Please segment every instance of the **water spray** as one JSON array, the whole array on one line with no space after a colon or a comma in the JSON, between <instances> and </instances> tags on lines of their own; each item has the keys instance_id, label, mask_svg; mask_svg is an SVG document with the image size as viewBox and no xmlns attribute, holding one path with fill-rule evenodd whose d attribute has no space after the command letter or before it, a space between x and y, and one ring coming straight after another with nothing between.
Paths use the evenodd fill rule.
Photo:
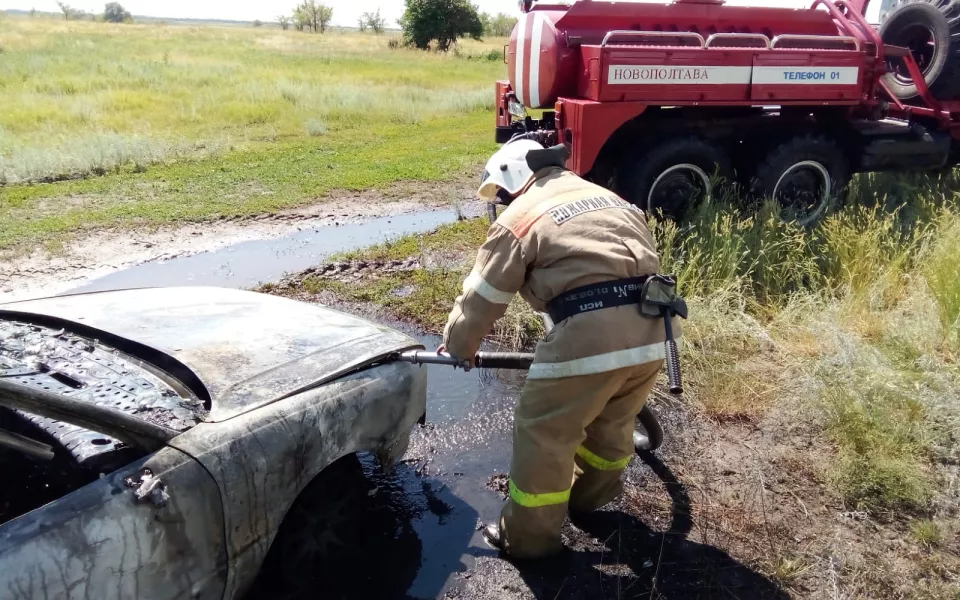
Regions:
<instances>
[{"instance_id":1,"label":"water spray","mask_svg":"<svg viewBox=\"0 0 960 600\"><path fill-rule=\"evenodd\" d=\"M475 356L472 368L487 369L529 370L534 360L534 353L498 352L478 352ZM647 403L636 416L646 433L636 429L633 434L634 446L639 451L650 452L657 449L663 442L663 430L656 416ZM423 350L410 350L394 354L393 360L420 365L426 364L451 366L455 368L471 369L469 361L457 358L446 352Z\"/></svg>"}]
</instances>

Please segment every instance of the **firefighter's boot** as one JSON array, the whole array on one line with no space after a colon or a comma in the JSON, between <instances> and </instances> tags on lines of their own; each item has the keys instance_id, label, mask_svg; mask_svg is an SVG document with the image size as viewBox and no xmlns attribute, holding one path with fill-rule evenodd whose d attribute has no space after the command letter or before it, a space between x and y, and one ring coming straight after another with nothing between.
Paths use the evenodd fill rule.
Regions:
<instances>
[{"instance_id":1,"label":"firefighter's boot","mask_svg":"<svg viewBox=\"0 0 960 600\"><path fill-rule=\"evenodd\" d=\"M501 531L499 524L493 523L495 524L487 524L482 531L482 535L487 544L493 548L503 552L505 548Z\"/></svg>"}]
</instances>

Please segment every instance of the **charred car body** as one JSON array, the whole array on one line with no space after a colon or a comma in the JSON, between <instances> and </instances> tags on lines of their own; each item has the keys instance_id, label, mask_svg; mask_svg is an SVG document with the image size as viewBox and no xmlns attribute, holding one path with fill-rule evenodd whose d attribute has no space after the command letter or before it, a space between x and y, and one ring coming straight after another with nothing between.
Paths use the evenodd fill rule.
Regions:
<instances>
[{"instance_id":1,"label":"charred car body","mask_svg":"<svg viewBox=\"0 0 960 600\"><path fill-rule=\"evenodd\" d=\"M5 598L237 598L251 586L290 507L305 488L338 459L359 452L375 452L383 465L390 466L405 452L411 430L425 412L426 374L416 366L388 360L392 353L423 346L399 332L319 306L251 292L210 288L167 288L80 294L0 305L0 470L5 485L0 490L0 594Z\"/></svg>"}]
</instances>

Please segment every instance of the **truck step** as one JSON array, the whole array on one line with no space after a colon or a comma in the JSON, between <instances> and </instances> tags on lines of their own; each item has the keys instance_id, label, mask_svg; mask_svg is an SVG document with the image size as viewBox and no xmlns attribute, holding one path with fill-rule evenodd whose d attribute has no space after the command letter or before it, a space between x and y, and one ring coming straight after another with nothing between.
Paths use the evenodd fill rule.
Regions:
<instances>
[{"instance_id":1,"label":"truck step","mask_svg":"<svg viewBox=\"0 0 960 600\"><path fill-rule=\"evenodd\" d=\"M887 119L880 121L863 121L854 123L854 127L862 137L864 145L860 157L860 171L924 170L940 168L947 163L951 149L952 138L947 132L930 131L915 123Z\"/></svg>"}]
</instances>

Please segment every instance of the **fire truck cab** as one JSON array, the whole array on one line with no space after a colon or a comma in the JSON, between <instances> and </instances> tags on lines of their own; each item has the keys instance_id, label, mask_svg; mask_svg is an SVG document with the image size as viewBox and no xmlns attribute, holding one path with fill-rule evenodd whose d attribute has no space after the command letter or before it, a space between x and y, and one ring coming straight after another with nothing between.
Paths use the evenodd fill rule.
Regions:
<instances>
[{"instance_id":1,"label":"fire truck cab","mask_svg":"<svg viewBox=\"0 0 960 600\"><path fill-rule=\"evenodd\" d=\"M505 54L509 79L497 82L496 140L501 144L517 137L530 137L547 144L565 143L570 148L569 169L613 190L645 209L679 220L698 199L724 186L737 186L746 199L772 198L804 224L815 222L842 200L852 175L860 172L940 169L956 165L960 90L960 0L888 0L870 7L870 0L815 0L807 9L736 6L721 0L675 0L669 3L580 0L568 5L521 0L522 13Z\"/></svg>"}]
</instances>

